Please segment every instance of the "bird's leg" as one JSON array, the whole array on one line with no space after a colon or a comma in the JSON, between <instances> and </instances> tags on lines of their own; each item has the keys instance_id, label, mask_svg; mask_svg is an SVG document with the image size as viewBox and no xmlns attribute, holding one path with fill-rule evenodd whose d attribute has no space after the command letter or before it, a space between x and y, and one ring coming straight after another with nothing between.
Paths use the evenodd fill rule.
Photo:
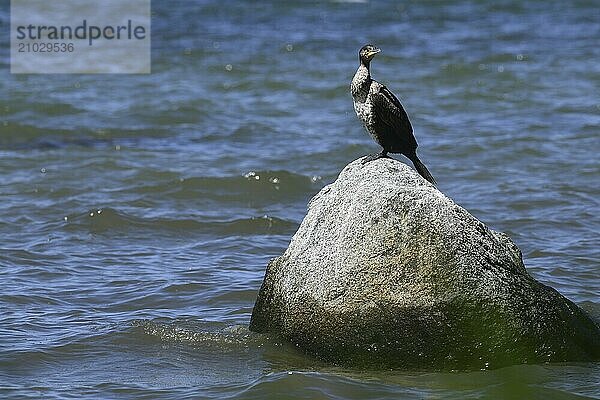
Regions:
<instances>
[{"instance_id":1,"label":"bird's leg","mask_svg":"<svg viewBox=\"0 0 600 400\"><path fill-rule=\"evenodd\" d=\"M389 158L385 149L383 149L380 153L372 154L365 156L361 162L363 164L382 158Z\"/></svg>"}]
</instances>

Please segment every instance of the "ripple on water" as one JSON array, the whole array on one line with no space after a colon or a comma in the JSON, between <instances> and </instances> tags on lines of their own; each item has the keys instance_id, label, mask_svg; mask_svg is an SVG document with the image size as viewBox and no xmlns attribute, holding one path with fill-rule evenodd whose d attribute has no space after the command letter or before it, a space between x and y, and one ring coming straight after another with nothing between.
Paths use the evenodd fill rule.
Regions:
<instances>
[{"instance_id":1,"label":"ripple on water","mask_svg":"<svg viewBox=\"0 0 600 400\"><path fill-rule=\"evenodd\" d=\"M222 221L206 221L191 219L146 218L129 215L111 208L92 209L85 213L75 214L64 217L64 222L61 228L68 232L87 231L94 233L124 233L137 231L169 234L169 233L206 235L215 236L248 235L272 235L289 234L298 226L295 222L268 216L255 217Z\"/></svg>"}]
</instances>

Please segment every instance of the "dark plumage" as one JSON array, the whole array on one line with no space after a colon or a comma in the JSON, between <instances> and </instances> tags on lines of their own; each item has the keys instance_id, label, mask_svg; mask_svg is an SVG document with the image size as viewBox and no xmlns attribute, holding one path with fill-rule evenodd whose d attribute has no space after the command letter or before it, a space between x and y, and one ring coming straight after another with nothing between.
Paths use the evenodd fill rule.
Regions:
<instances>
[{"instance_id":1,"label":"dark plumage","mask_svg":"<svg viewBox=\"0 0 600 400\"><path fill-rule=\"evenodd\" d=\"M435 180L426 167L417 156L416 151L418 145L413 134L413 129L406 112L400 102L387 87L371 78L370 71L370 61L381 50L372 45L364 45L359 52L360 64L353 78L351 85L351 92L353 97L356 114L363 123L366 129L376 142L383 148L379 154L367 156L362 163L370 162L379 158L388 157L386 153L401 153L412 161L418 173L431 183L436 184Z\"/></svg>"}]
</instances>

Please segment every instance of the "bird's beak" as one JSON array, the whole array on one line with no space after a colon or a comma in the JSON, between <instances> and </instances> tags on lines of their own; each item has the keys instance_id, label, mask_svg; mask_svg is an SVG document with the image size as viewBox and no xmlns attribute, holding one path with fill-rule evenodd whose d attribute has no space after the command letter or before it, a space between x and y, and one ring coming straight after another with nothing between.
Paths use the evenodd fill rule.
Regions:
<instances>
[{"instance_id":1,"label":"bird's beak","mask_svg":"<svg viewBox=\"0 0 600 400\"><path fill-rule=\"evenodd\" d=\"M368 53L368 56L371 57L380 52L381 50L382 49L376 48L374 49Z\"/></svg>"}]
</instances>

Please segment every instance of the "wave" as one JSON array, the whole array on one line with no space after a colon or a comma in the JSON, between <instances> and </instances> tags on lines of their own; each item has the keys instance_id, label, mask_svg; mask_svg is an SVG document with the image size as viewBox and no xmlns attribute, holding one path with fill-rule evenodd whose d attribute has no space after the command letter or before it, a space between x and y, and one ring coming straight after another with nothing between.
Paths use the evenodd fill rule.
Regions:
<instances>
[{"instance_id":1,"label":"wave","mask_svg":"<svg viewBox=\"0 0 600 400\"><path fill-rule=\"evenodd\" d=\"M137 230L183 232L215 235L219 236L242 235L268 235L291 234L297 226L296 222L269 216L254 217L220 221L204 221L192 219L148 218L143 218L118 211L112 208L93 209L86 213L72 214L65 217L61 227L68 231L86 230L93 233L112 232L124 232Z\"/></svg>"},{"instance_id":2,"label":"wave","mask_svg":"<svg viewBox=\"0 0 600 400\"><path fill-rule=\"evenodd\" d=\"M222 323L213 323L209 325L204 323L197 322L190 320L182 320L181 319L168 322L164 322L148 320L135 320L131 322L133 335L143 335L166 342L173 343L185 343L205 347L216 347L224 349L246 348L253 343L257 348L265 339L260 335L255 334L249 331L247 326L239 325L226 325Z\"/></svg>"},{"instance_id":3,"label":"wave","mask_svg":"<svg viewBox=\"0 0 600 400\"><path fill-rule=\"evenodd\" d=\"M34 150L59 149L72 146L87 147L101 147L112 146L116 140L125 140L137 142L144 138L162 137L174 135L166 129L148 128L141 129L103 128L92 129L79 127L66 129L62 128L40 127L29 124L15 123L10 123L5 127L5 131L0 137L0 147L11 150Z\"/></svg>"},{"instance_id":4,"label":"wave","mask_svg":"<svg viewBox=\"0 0 600 400\"><path fill-rule=\"evenodd\" d=\"M137 186L137 182L146 180L136 176L136 186L131 187L126 191L153 195L157 193L167 194L176 199L197 199L202 196L226 203L236 202L253 203L280 201L303 198L319 189L322 185L322 178L318 176L307 176L280 170L258 171L249 171L243 175L218 177L195 177L174 179L156 184Z\"/></svg>"}]
</instances>

